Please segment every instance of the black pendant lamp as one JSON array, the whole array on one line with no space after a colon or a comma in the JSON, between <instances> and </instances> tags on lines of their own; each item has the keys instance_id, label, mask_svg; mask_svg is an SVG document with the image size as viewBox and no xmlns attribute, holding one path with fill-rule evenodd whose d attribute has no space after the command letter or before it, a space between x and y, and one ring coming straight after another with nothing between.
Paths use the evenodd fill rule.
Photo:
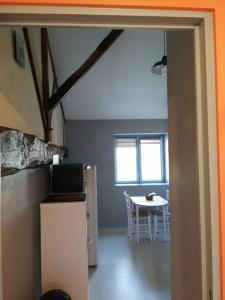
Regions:
<instances>
[{"instance_id":1,"label":"black pendant lamp","mask_svg":"<svg viewBox=\"0 0 225 300\"><path fill-rule=\"evenodd\" d=\"M157 62L153 65L151 70L153 74L165 76L167 75L167 63L166 46L166 34L164 31L164 54L161 60Z\"/></svg>"}]
</instances>

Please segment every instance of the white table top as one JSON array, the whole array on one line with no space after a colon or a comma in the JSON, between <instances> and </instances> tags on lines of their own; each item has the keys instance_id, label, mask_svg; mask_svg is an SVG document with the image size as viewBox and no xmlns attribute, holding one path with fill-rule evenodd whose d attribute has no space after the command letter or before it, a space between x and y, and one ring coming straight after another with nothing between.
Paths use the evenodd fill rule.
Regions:
<instances>
[{"instance_id":1,"label":"white table top","mask_svg":"<svg viewBox=\"0 0 225 300\"><path fill-rule=\"evenodd\" d=\"M146 206L150 207L161 206L168 204L168 201L160 196L154 196L152 201L150 201L146 200L145 196L134 196L130 197L132 201L135 205L142 206Z\"/></svg>"}]
</instances>

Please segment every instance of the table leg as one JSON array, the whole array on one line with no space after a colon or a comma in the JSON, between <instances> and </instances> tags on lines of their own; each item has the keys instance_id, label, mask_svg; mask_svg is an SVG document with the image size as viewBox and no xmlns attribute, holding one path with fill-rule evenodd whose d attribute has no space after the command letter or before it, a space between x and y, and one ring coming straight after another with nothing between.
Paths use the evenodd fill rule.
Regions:
<instances>
[{"instance_id":1,"label":"table leg","mask_svg":"<svg viewBox=\"0 0 225 300\"><path fill-rule=\"evenodd\" d=\"M166 240L167 229L166 218L165 212L166 214L165 209L165 204L163 207L163 219L164 233L164 239Z\"/></svg>"},{"instance_id":2,"label":"table leg","mask_svg":"<svg viewBox=\"0 0 225 300\"><path fill-rule=\"evenodd\" d=\"M136 206L136 240L138 244L139 242L139 208L137 204Z\"/></svg>"}]
</instances>

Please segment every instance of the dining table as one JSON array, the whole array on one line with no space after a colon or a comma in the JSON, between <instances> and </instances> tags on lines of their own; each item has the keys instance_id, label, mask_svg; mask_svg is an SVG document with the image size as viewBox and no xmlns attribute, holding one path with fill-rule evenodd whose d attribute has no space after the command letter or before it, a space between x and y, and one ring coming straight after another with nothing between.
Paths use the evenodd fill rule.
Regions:
<instances>
[{"instance_id":1,"label":"dining table","mask_svg":"<svg viewBox=\"0 0 225 300\"><path fill-rule=\"evenodd\" d=\"M139 209L145 207L151 209L149 208L154 208L163 207L163 213L165 213L165 207L168 203L168 201L162 197L158 195L155 196L154 195L152 200L147 200L145 196L131 196L130 198L135 207L136 211L136 240L138 244L139 242Z\"/></svg>"}]
</instances>

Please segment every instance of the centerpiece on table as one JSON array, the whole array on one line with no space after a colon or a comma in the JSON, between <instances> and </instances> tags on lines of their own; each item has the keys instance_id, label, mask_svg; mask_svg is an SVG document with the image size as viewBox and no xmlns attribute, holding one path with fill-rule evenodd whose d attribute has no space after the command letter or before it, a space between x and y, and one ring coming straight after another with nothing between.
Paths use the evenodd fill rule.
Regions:
<instances>
[{"instance_id":1,"label":"centerpiece on table","mask_svg":"<svg viewBox=\"0 0 225 300\"><path fill-rule=\"evenodd\" d=\"M154 196L156 196L156 193L152 192L153 193L149 193L145 195L146 200L151 201L153 201Z\"/></svg>"}]
</instances>

